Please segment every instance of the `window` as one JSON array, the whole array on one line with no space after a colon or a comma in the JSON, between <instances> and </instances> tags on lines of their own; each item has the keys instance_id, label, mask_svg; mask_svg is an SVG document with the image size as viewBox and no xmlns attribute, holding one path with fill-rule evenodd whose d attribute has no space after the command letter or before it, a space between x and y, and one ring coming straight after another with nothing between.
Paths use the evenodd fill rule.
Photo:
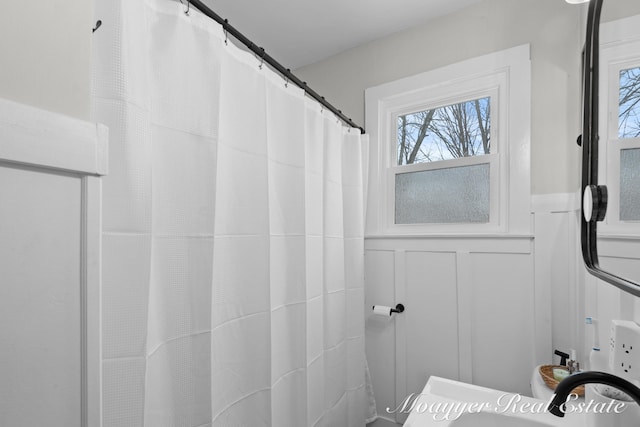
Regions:
<instances>
[{"instance_id":1,"label":"window","mask_svg":"<svg viewBox=\"0 0 640 427\"><path fill-rule=\"evenodd\" d=\"M599 231L605 234L626 234L640 232L640 43L638 31L632 29L637 35L629 41L602 46L600 64L601 90L600 98L602 105L600 109L603 115L600 121L600 150L599 166L601 179L608 187L609 199L607 213ZM607 39L607 26L603 26L603 38Z\"/></svg>"},{"instance_id":2,"label":"window","mask_svg":"<svg viewBox=\"0 0 640 427\"><path fill-rule=\"evenodd\" d=\"M640 137L640 66L636 67L619 70L618 81L618 138L636 138Z\"/></svg>"},{"instance_id":3,"label":"window","mask_svg":"<svg viewBox=\"0 0 640 427\"><path fill-rule=\"evenodd\" d=\"M388 234L529 232L530 167L529 162L530 82L529 46L525 45L465 61L370 89L366 93L366 121L375 149L370 175L372 179L369 203L368 232ZM510 157L510 151L519 154Z\"/></svg>"},{"instance_id":4,"label":"window","mask_svg":"<svg viewBox=\"0 0 640 427\"><path fill-rule=\"evenodd\" d=\"M491 95L396 116L397 134L396 140L397 158L395 181L395 224L489 223L491 184L490 176L491 152ZM403 165L422 164L419 168L407 171Z\"/></svg>"},{"instance_id":5,"label":"window","mask_svg":"<svg viewBox=\"0 0 640 427\"><path fill-rule=\"evenodd\" d=\"M640 66L632 68L623 69L619 71L618 112L618 138L629 141L625 148L620 149L620 197L619 221L640 221Z\"/></svg>"},{"instance_id":6,"label":"window","mask_svg":"<svg viewBox=\"0 0 640 427\"><path fill-rule=\"evenodd\" d=\"M397 133L398 165L430 162L489 154L491 138L490 131L491 126L490 115L490 96L441 107L400 115L397 120Z\"/></svg>"},{"instance_id":7,"label":"window","mask_svg":"<svg viewBox=\"0 0 640 427\"><path fill-rule=\"evenodd\" d=\"M640 160L640 148L624 149L620 151L620 212L619 219L622 221L640 221L640 174L639 170Z\"/></svg>"}]
</instances>

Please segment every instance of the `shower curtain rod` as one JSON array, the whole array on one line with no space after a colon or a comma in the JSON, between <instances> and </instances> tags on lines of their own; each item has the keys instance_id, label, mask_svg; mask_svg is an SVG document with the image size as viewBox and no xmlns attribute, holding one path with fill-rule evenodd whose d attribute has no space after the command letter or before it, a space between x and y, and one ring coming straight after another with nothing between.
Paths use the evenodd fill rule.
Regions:
<instances>
[{"instance_id":1,"label":"shower curtain rod","mask_svg":"<svg viewBox=\"0 0 640 427\"><path fill-rule=\"evenodd\" d=\"M356 124L339 110L310 88L307 83L302 81L291 72L272 57L265 52L264 48L258 46L236 29L229 24L228 20L222 18L214 12L200 0L186 0L189 4L195 7L201 12L221 25L227 34L231 35L236 39L243 44L263 61L268 64L282 75L302 89L309 95L325 107L350 126L359 129L363 135L365 132L364 128Z\"/></svg>"}]
</instances>

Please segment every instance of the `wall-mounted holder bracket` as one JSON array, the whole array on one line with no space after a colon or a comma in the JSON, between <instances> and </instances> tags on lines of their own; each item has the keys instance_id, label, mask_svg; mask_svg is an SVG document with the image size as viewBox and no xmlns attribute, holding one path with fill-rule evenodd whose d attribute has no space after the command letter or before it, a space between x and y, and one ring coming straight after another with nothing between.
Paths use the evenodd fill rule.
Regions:
<instances>
[{"instance_id":1,"label":"wall-mounted holder bracket","mask_svg":"<svg viewBox=\"0 0 640 427\"><path fill-rule=\"evenodd\" d=\"M397 304L396 307L391 309L391 313L400 313L404 312L405 308L403 304Z\"/></svg>"}]
</instances>

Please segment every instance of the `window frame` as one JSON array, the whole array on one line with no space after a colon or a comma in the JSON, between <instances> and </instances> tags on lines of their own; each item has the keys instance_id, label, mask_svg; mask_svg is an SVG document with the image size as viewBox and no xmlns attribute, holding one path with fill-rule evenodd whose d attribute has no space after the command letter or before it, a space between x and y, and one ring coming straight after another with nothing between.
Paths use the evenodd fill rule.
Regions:
<instances>
[{"instance_id":1,"label":"window frame","mask_svg":"<svg viewBox=\"0 0 640 427\"><path fill-rule=\"evenodd\" d=\"M480 226L495 229L499 228L499 220L505 213L500 210L500 194L505 190L500 187L500 164L503 156L499 141L500 127L505 122L505 118L500 116L501 110L498 105L505 101L500 99L500 86L504 76L500 74L481 78L471 78L466 81L444 85L438 89L449 94L444 98L432 99L427 103L422 103L398 110L388 105L390 119L383 127L388 127L389 139L388 147L390 151L383 161L387 166L387 193L390 200L386 204L386 216L390 222L389 226L398 227L406 231L415 227L437 229L453 228L457 231L470 231ZM397 119L400 115L445 106L491 96L490 106L491 110L491 150L490 154L406 165L397 165ZM396 176L400 174L436 170L475 165L489 164L490 171L489 176L490 198L489 203L489 221L485 223L427 223L399 224L395 223L396 213ZM472 91L461 89L469 87L475 87ZM480 89L476 85L486 85Z\"/></svg>"},{"instance_id":2,"label":"window frame","mask_svg":"<svg viewBox=\"0 0 640 427\"><path fill-rule=\"evenodd\" d=\"M599 147L607 147L599 153L598 167L601 172L601 184L605 184L608 189L608 200L607 213L598 230L598 235L602 237L621 235L640 235L640 221L628 221L620 220L620 151L624 149L640 149L640 138L619 138L618 134L619 94L619 72L624 69L640 67L640 32L636 28L634 36L621 40L619 36L610 35L614 28L613 24L624 25L624 21L602 24L602 31L600 49L600 103L599 116L601 141ZM636 17L635 23L640 22Z\"/></svg>"},{"instance_id":3,"label":"window frame","mask_svg":"<svg viewBox=\"0 0 640 427\"><path fill-rule=\"evenodd\" d=\"M495 148L494 143L498 137L496 128L493 124L494 113L498 110L498 85L494 88L490 88L484 91L478 90L447 97L441 100L419 104L413 108L408 107L397 111L393 111L392 116L392 120L395 125L391 130L397 130L397 121L400 116L436 109L443 108L453 105L473 101L477 99L490 98L491 124L490 132L492 145L490 154L494 153L493 149ZM395 159L391 167L396 167L400 168L410 166L407 164L397 165L397 132L394 132L389 138L396 139L396 144L389 147L394 150L390 155L390 159ZM431 164L451 160L458 160L462 158L439 160L433 162L413 163L414 164Z\"/></svg>"},{"instance_id":4,"label":"window frame","mask_svg":"<svg viewBox=\"0 0 640 427\"><path fill-rule=\"evenodd\" d=\"M370 133L372 142L371 159L370 190L367 223L367 235L422 235L445 234L481 235L513 233L530 235L530 121L531 109L529 44L464 61L366 90L366 126ZM488 223L451 223L395 224L395 178L397 174L440 169L475 164L490 164L490 215ZM491 153L484 155L407 165L397 165L397 119L400 115L487 97L491 97Z\"/></svg>"}]
</instances>

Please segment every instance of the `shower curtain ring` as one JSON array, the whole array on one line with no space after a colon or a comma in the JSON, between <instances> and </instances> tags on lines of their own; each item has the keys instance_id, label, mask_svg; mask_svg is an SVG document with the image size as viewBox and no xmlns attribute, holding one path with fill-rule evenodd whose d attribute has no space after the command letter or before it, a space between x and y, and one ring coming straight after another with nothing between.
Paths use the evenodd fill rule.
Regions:
<instances>
[{"instance_id":1,"label":"shower curtain ring","mask_svg":"<svg viewBox=\"0 0 640 427\"><path fill-rule=\"evenodd\" d=\"M261 56L261 61L259 67L260 70L262 70L264 62L264 58L265 52L264 48L260 48L262 53Z\"/></svg>"},{"instance_id":2,"label":"shower curtain ring","mask_svg":"<svg viewBox=\"0 0 640 427\"><path fill-rule=\"evenodd\" d=\"M224 19L223 30L224 35L225 39L224 41L225 45L228 45L228 31L227 27L229 22L228 23L228 19Z\"/></svg>"}]
</instances>

